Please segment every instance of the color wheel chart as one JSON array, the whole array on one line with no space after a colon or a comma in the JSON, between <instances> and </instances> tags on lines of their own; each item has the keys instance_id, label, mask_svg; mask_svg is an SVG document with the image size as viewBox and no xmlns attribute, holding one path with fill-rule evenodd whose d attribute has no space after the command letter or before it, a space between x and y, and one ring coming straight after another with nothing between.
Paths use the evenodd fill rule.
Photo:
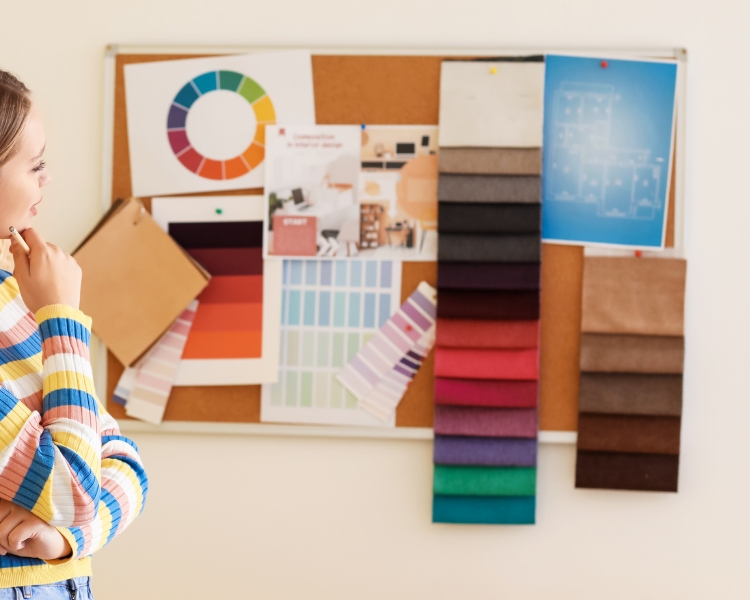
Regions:
<instances>
[{"instance_id":1,"label":"color wheel chart","mask_svg":"<svg viewBox=\"0 0 750 600\"><path fill-rule=\"evenodd\" d=\"M173 100L167 118L167 132L171 148L179 161L190 171L203 178L215 180L228 180L243 176L260 165L264 161L265 149L265 125L276 123L276 114L272 101L263 88L251 78L234 71L220 70L206 72L196 77L183 86ZM257 122L255 136L249 146L239 155L226 160L218 160L204 156L193 147L187 133L187 119L191 108L201 96L220 90L235 92L246 100L252 108Z\"/></svg>"}]
</instances>

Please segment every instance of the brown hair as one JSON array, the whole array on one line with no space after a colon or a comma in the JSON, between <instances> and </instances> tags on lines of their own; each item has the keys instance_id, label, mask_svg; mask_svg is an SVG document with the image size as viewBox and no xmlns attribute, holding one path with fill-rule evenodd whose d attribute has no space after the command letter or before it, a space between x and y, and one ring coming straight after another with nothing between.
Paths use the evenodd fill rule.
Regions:
<instances>
[{"instance_id":1,"label":"brown hair","mask_svg":"<svg viewBox=\"0 0 750 600\"><path fill-rule=\"evenodd\" d=\"M31 107L30 92L24 84L10 73L0 70L0 168L18 152L18 142L23 132Z\"/></svg>"}]
</instances>

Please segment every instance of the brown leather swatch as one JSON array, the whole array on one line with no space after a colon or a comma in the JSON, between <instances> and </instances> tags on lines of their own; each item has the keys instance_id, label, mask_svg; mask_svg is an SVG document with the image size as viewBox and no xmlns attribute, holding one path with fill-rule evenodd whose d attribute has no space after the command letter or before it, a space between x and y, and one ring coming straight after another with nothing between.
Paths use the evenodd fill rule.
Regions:
<instances>
[{"instance_id":1,"label":"brown leather swatch","mask_svg":"<svg viewBox=\"0 0 750 600\"><path fill-rule=\"evenodd\" d=\"M577 456L575 484L577 488L593 488L652 491L677 492L678 484L679 456L672 455L596 452L578 451Z\"/></svg>"},{"instance_id":2,"label":"brown leather swatch","mask_svg":"<svg viewBox=\"0 0 750 600\"><path fill-rule=\"evenodd\" d=\"M443 173L517 175L541 175L541 148L515 148L441 147L439 154L439 171Z\"/></svg>"},{"instance_id":3,"label":"brown leather swatch","mask_svg":"<svg viewBox=\"0 0 750 600\"><path fill-rule=\"evenodd\" d=\"M677 416L681 416L682 400L682 375L645 374L581 373L579 399L579 410L584 413Z\"/></svg>"},{"instance_id":4,"label":"brown leather swatch","mask_svg":"<svg viewBox=\"0 0 750 600\"><path fill-rule=\"evenodd\" d=\"M584 333L581 337L580 368L582 372L641 373L679 374L683 372L684 338L667 336L623 335L615 335Z\"/></svg>"},{"instance_id":5,"label":"brown leather swatch","mask_svg":"<svg viewBox=\"0 0 750 600\"><path fill-rule=\"evenodd\" d=\"M680 417L610 415L579 413L577 449L584 450L619 452L665 454L679 454L680 434Z\"/></svg>"},{"instance_id":6,"label":"brown leather swatch","mask_svg":"<svg viewBox=\"0 0 750 600\"><path fill-rule=\"evenodd\" d=\"M596 333L618 333L679 336L684 335L684 305L686 261L681 259L633 258L615 257L585 257L584 262L582 308L582 331Z\"/></svg>"}]
</instances>

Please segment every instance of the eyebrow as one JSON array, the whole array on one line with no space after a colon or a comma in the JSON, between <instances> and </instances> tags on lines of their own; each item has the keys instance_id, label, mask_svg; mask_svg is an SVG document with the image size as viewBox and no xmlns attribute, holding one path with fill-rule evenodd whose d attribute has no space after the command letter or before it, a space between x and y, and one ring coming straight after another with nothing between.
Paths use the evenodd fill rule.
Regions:
<instances>
[{"instance_id":1,"label":"eyebrow","mask_svg":"<svg viewBox=\"0 0 750 600\"><path fill-rule=\"evenodd\" d=\"M45 145L41 150L36 156L32 158L30 162L36 161L37 160L42 157L43 153L44 154L46 147L46 143Z\"/></svg>"}]
</instances>

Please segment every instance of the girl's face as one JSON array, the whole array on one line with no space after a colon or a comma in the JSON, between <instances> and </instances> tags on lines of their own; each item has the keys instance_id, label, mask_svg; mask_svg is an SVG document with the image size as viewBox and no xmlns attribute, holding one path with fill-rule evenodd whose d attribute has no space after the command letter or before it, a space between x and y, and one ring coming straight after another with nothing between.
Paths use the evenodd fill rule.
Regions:
<instances>
[{"instance_id":1,"label":"girl's face","mask_svg":"<svg viewBox=\"0 0 750 600\"><path fill-rule=\"evenodd\" d=\"M42 158L45 147L45 136L40 116L33 104L24 131L19 141L19 152L0 168L0 238L10 238L9 227L13 226L20 232L30 226L32 218L37 214L36 205L42 201L41 188L51 181L51 176Z\"/></svg>"}]
</instances>

